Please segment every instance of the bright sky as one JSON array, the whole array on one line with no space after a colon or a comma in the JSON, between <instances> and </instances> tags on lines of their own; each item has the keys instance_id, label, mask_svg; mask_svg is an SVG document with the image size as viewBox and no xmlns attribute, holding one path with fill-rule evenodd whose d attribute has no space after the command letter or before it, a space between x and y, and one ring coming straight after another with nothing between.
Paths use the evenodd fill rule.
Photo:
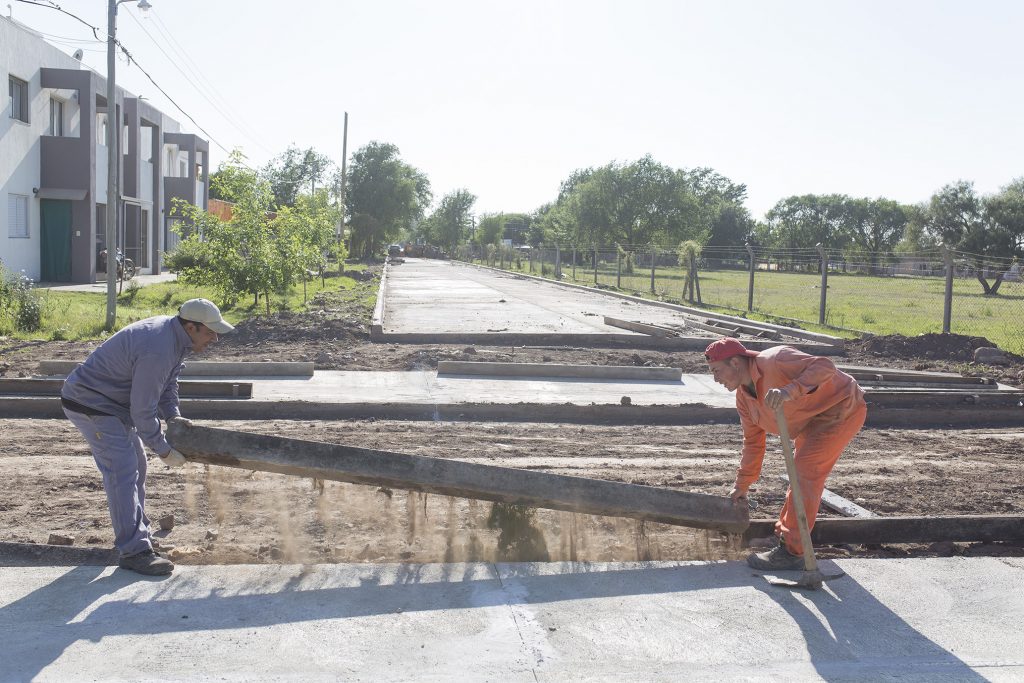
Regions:
<instances>
[{"instance_id":1,"label":"bright sky","mask_svg":"<svg viewBox=\"0 0 1024 683\"><path fill-rule=\"evenodd\" d=\"M946 183L966 178L984 195L1024 174L1024 51L1021 47L1024 4L1015 0L702 1L658 0L379 1L150 0L154 8L146 18L133 1L120 5L118 37L159 84L210 134L214 168L226 155L217 145L240 147L256 167L293 144L324 152L341 165L343 111L349 112L349 153L375 139L397 144L404 160L428 174L436 198L462 187L478 196L475 213L529 211L556 198L559 185L574 169L634 160L648 153L672 168L708 166L748 188L748 207L757 218L781 199L794 194L834 193L921 202ZM88 29L53 10L12 1L14 17L36 30L66 38L91 39ZM202 136L134 67L119 61L117 83L146 98ZM107 3L102 0L57 0L63 8L105 29ZM84 62L105 75L105 45L61 42L61 49L86 48Z\"/></svg>"}]
</instances>

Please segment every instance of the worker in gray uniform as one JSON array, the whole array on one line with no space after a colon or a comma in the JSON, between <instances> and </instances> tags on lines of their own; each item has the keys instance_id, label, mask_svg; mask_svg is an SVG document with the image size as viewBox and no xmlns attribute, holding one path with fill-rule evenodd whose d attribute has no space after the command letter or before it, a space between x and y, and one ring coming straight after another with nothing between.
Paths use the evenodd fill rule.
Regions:
<instances>
[{"instance_id":1,"label":"worker in gray uniform","mask_svg":"<svg viewBox=\"0 0 1024 683\"><path fill-rule=\"evenodd\" d=\"M156 453L164 464L174 467L183 465L186 459L168 443L161 428L161 418L167 421L181 420L177 380L187 355L200 352L234 328L225 321L216 305L205 299L191 299L181 306L177 315L151 317L125 327L104 342L68 376L62 388L61 399L65 414L86 439L102 476L119 556L119 566L147 575L164 575L173 571L174 564L154 551L145 509L145 488L147 461L143 444Z\"/></svg>"}]
</instances>

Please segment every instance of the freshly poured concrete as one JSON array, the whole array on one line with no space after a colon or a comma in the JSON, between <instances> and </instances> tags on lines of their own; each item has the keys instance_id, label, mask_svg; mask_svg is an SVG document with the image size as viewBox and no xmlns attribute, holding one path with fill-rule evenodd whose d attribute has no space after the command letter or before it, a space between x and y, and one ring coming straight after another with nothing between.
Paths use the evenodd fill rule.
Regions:
<instances>
[{"instance_id":1,"label":"freshly poured concrete","mask_svg":"<svg viewBox=\"0 0 1024 683\"><path fill-rule=\"evenodd\" d=\"M1024 559L950 558L899 560L846 560L836 563L849 574L815 593L772 587L741 563L547 564L240 566L181 566L167 579L147 579L126 571L101 567L1 568L0 577L0 681L159 680L426 680L563 681L567 680L1012 681L1024 679Z\"/></svg>"},{"instance_id":2,"label":"freshly poured concrete","mask_svg":"<svg viewBox=\"0 0 1024 683\"><path fill-rule=\"evenodd\" d=\"M455 332L541 334L546 333L632 335L641 340L645 335L605 325L604 316L661 325L683 325L684 317L671 309L635 303L596 292L574 289L498 271L472 268L459 263L426 259L411 259L402 264L389 267L385 291L386 302L383 328L384 334L399 333L438 334ZM715 334L693 329L685 331L686 335L713 338Z\"/></svg>"},{"instance_id":3,"label":"freshly poured concrete","mask_svg":"<svg viewBox=\"0 0 1024 683\"><path fill-rule=\"evenodd\" d=\"M714 382L709 375L683 375L681 381L607 380L586 380L567 378L529 378L474 376L445 376L431 370L419 372L318 371L310 378L244 378L253 383L253 401L310 401L332 403L419 403L424 405L470 403L512 404L519 403L562 404L618 404L623 396L629 396L633 405L670 405L697 403L731 408L736 404L733 395Z\"/></svg>"}]
</instances>

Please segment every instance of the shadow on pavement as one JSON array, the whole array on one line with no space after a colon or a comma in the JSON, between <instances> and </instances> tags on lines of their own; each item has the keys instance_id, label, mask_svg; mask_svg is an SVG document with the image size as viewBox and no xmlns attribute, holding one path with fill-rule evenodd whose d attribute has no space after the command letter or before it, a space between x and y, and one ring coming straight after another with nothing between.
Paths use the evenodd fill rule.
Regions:
<instances>
[{"instance_id":1,"label":"shadow on pavement","mask_svg":"<svg viewBox=\"0 0 1024 683\"><path fill-rule=\"evenodd\" d=\"M940 678L962 681L985 680L955 655L923 635L849 576L829 584L825 591L795 593L769 585L738 562L670 566L646 564L608 566L581 564L348 565L343 571L332 571L332 567L242 566L233 571L257 571L256 580L240 579L224 586L225 566L210 572L186 572L161 580L103 567L79 566L0 608L0 633L5 634L0 680L33 680L77 642L97 643L108 637L245 629L314 621L335 621L369 616L509 606L547 605L549 613L564 602L633 596L666 596L650 603L663 623L680 623L680 634L662 628L654 637L706 639L718 658L741 665L763 661L771 668L785 655L771 650L780 636L757 630L754 609L722 609L729 604L760 605L770 627L788 628L785 616L766 609L760 592L779 605L798 626L805 642L788 644L789 652L805 652L823 680L874 680L908 672L890 670L894 661L904 662L924 680ZM634 617L636 612L608 605L578 608L611 628ZM684 601L666 599L670 594L708 592ZM719 634L705 628L708 620L720 622ZM590 623L572 623L572 629L588 630ZM807 663L804 655L794 665Z\"/></svg>"}]
</instances>

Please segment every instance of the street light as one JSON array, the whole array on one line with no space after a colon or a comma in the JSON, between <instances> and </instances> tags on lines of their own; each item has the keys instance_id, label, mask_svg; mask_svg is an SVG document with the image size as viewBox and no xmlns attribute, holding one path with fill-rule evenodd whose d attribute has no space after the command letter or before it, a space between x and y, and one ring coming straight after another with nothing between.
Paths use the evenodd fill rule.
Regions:
<instances>
[{"instance_id":1,"label":"street light","mask_svg":"<svg viewBox=\"0 0 1024 683\"><path fill-rule=\"evenodd\" d=\"M116 105L115 57L116 53L116 27L117 9L119 5L130 0L108 0L107 99L107 124L108 166L106 216L106 258L107 301L105 330L113 331L116 319L116 285L117 269L116 238L119 203L119 157L120 129ZM137 7L147 12L152 7L147 0L138 0Z\"/></svg>"}]
</instances>

